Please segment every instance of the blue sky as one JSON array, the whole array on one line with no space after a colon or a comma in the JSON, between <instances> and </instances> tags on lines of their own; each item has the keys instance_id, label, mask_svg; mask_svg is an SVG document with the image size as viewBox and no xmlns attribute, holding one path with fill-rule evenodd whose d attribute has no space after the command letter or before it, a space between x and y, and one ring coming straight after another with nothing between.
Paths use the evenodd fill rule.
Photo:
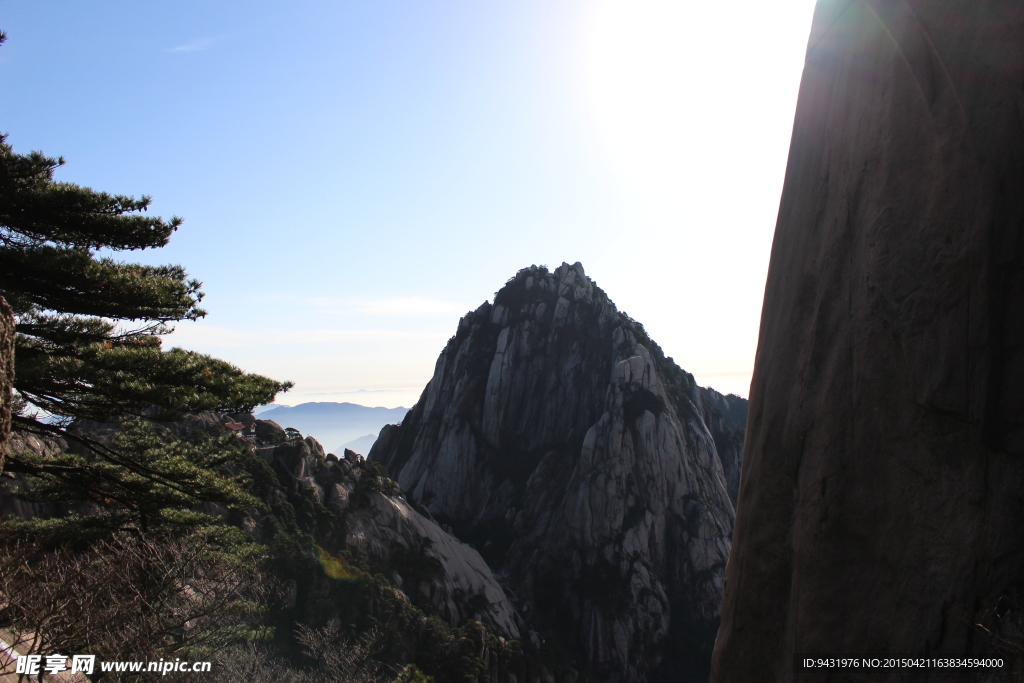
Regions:
<instances>
[{"instance_id":1,"label":"blue sky","mask_svg":"<svg viewBox=\"0 0 1024 683\"><path fill-rule=\"evenodd\" d=\"M10 36L0 53L0 127L17 151L39 150L68 159L58 178L112 192L154 196L153 212L186 218L167 248L123 257L152 263L179 262L205 283L207 319L180 325L170 343L215 354L245 368L297 383L279 402L348 400L368 405L411 405L430 376L437 355L464 312L476 308L522 266L578 261L620 307L645 325L656 341L703 384L746 396L752 368L764 281L813 1L712 3L659 0L374 1L294 2L39 2L0 0L0 28Z\"/></svg>"}]
</instances>

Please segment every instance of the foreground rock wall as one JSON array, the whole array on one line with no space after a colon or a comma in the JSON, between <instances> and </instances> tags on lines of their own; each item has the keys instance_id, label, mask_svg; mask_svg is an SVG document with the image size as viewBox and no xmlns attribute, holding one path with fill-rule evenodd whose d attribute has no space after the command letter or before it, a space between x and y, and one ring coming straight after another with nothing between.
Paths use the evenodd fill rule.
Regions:
<instances>
[{"instance_id":1,"label":"foreground rock wall","mask_svg":"<svg viewBox=\"0 0 1024 683\"><path fill-rule=\"evenodd\" d=\"M794 681L793 653L858 653L957 654L998 650L1000 646L975 623L1000 636L1020 609L1012 585L1024 579L1024 279L1024 98L1024 4L1005 0L820 0L815 11L765 295L754 376L735 531L713 668L713 682ZM932 671L919 681L971 680L972 674ZM823 674L814 680L848 680L848 674Z\"/></svg>"}]
</instances>

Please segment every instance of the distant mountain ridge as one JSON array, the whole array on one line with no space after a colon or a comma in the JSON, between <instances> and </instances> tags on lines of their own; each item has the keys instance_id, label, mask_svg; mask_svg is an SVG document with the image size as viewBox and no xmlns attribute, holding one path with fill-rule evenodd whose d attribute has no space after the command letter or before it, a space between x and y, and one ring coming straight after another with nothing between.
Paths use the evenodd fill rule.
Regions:
<instances>
[{"instance_id":1,"label":"distant mountain ridge","mask_svg":"<svg viewBox=\"0 0 1024 683\"><path fill-rule=\"evenodd\" d=\"M256 411L260 419L273 421L284 427L292 427L299 430L303 435L312 435L318 442L335 446L340 454L344 446L369 434L377 435L384 425L401 422L409 409L402 407L393 408L369 407L346 402L310 402L292 406L278 406L262 411Z\"/></svg>"}]
</instances>

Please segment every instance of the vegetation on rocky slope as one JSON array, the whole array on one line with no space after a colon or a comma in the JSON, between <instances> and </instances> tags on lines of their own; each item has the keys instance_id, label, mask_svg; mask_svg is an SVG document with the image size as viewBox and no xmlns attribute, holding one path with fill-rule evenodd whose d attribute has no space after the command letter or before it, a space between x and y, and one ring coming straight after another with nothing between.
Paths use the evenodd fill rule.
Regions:
<instances>
[{"instance_id":1,"label":"vegetation on rocky slope","mask_svg":"<svg viewBox=\"0 0 1024 683\"><path fill-rule=\"evenodd\" d=\"M181 517L162 507L159 524L127 533L109 527L123 512L96 507L83 514L66 515L59 507L51 518L3 521L5 539L0 558L0 594L22 596L0 608L0 625L24 639L46 634L31 646L34 652L61 650L93 653L109 659L182 656L217 660L225 673L263 662L278 680L322 680L327 663L354 649L366 648L367 681L433 680L437 683L507 680L512 673L520 681L538 680L542 672L557 668L557 658L538 650L532 643L503 638L472 619L452 626L417 587L438 581L441 568L426 542L415 548L398 547L384 557L346 542L351 516L367 513L375 496L402 496L381 465L349 454L342 462L313 453L314 473L322 484L356 483L346 501L325 504L312 489L296 487L296 480L249 448L237 448L244 440L229 437L234 443L227 465L243 504L215 508L216 515L180 508ZM108 529L102 540L71 543L66 530L78 527ZM18 494L38 504L46 484L22 479ZM275 449L276 429L250 444L257 449ZM147 429L129 422L123 438L135 438ZM106 629L99 623L108 617L119 622L121 629ZM276 446L286 451L294 446L285 442ZM311 651L314 640L325 649ZM481 596L463 595L467 603ZM468 614L481 606L466 605Z\"/></svg>"}]
</instances>

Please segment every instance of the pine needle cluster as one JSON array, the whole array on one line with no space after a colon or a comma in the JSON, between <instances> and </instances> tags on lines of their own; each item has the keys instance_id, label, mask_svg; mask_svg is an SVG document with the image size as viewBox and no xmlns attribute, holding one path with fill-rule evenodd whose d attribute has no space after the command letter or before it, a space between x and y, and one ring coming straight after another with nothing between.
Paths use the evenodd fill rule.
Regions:
<instances>
[{"instance_id":1,"label":"pine needle cluster","mask_svg":"<svg viewBox=\"0 0 1024 683\"><path fill-rule=\"evenodd\" d=\"M120 261L100 254L162 247L182 222L177 216L168 220L146 215L151 199L114 195L55 180L54 173L65 161L36 152L18 154L0 135L0 294L13 308L15 319L14 429L58 437L85 447L85 454L44 458L18 453L8 454L6 470L34 476L31 492L37 497L91 502L106 510L119 509L121 517L132 515L141 528L202 501L233 502L242 495L232 483L219 475L220 457L203 453L232 453L225 443L197 447L129 422L117 443L104 446L71 427L84 420L107 423L138 418L169 420L200 411L241 412L270 401L291 385L242 371L228 362L179 348L163 349L162 337L172 330L171 323L203 317L201 284L178 265L152 266Z\"/></svg>"}]
</instances>

